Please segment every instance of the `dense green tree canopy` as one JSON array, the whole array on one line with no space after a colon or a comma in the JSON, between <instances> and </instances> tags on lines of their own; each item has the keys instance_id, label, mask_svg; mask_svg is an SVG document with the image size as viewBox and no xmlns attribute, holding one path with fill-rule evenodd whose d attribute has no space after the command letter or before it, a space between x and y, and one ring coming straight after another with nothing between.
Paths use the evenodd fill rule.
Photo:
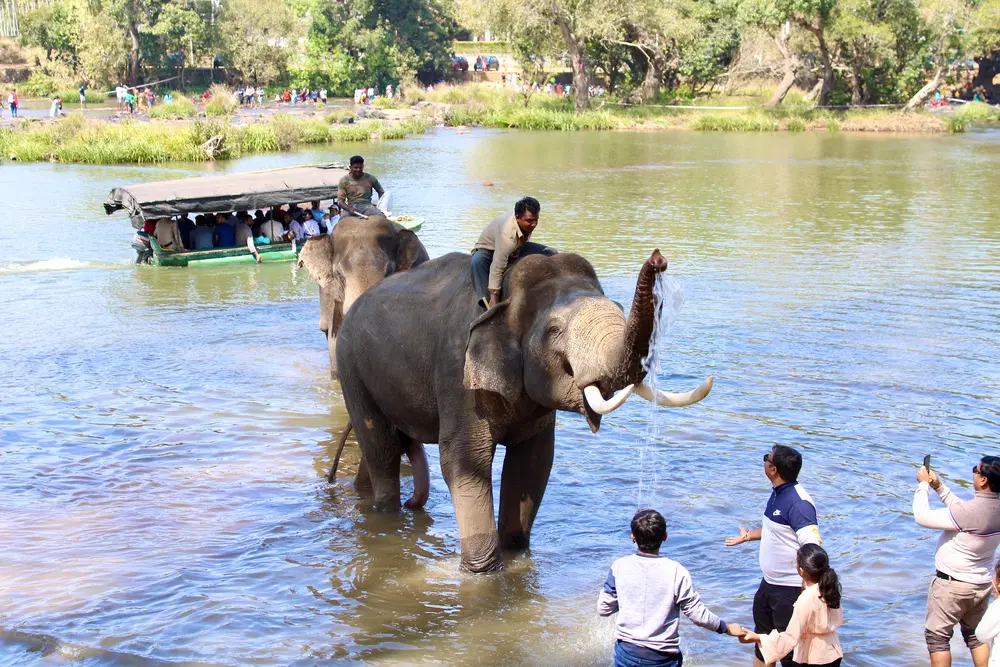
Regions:
<instances>
[{"instance_id":1,"label":"dense green tree canopy","mask_svg":"<svg viewBox=\"0 0 1000 667\"><path fill-rule=\"evenodd\" d=\"M1000 0L634 0L625 4L614 0L53 0L21 17L22 43L38 48L42 71L53 78L87 80L100 85L142 80L153 69L211 66L216 55L240 75L260 84L326 86L333 94L348 95L357 87L383 87L415 79L433 83L447 75L455 36L490 32L506 39L526 79L542 79L558 68L570 69L578 109L589 107L588 86L597 82L624 99L651 101L664 96L693 95L740 84L740 56L746 34L765 35L771 47L755 48L756 72L765 72L778 85L769 104L780 104L795 85L812 88L808 99L820 104L866 104L918 101L940 86L966 83L993 96L993 76L1000 74ZM979 74L973 80L967 64L976 62Z\"/></svg>"}]
</instances>

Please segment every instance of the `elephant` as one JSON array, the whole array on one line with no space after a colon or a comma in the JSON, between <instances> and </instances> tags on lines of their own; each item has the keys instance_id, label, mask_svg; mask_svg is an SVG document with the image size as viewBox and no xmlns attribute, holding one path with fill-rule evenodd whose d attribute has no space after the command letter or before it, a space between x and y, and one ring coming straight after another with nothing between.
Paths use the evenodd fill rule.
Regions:
<instances>
[{"instance_id":1,"label":"elephant","mask_svg":"<svg viewBox=\"0 0 1000 667\"><path fill-rule=\"evenodd\" d=\"M336 378L336 340L344 315L360 295L390 274L405 271L428 261L429 256L416 234L382 216L370 216L366 219L354 217L341 218L331 233L313 237L307 240L299 255L298 266L305 267L320 288L320 312L319 327L326 337L332 378Z\"/></svg>"},{"instance_id":2,"label":"elephant","mask_svg":"<svg viewBox=\"0 0 1000 667\"><path fill-rule=\"evenodd\" d=\"M355 430L368 480L376 509L397 512L400 506L400 460L414 443L439 443L441 471L451 494L459 530L462 569L479 573L503 569L502 551L525 549L548 482L554 455L555 411L582 413L593 432L599 431L602 416L620 407L632 392L664 406L683 406L698 402L711 392L712 376L691 392L674 394L654 390L644 383L643 358L647 355L654 322L653 282L668 263L656 249L640 270L628 321L621 307L606 296L590 262L572 253L523 257L505 274L499 305L484 311L474 295L469 254L451 253L425 263L403 276L391 276L361 295L342 321L336 353L345 404ZM492 466L497 444L505 445L498 518L493 515Z\"/></svg>"}]
</instances>

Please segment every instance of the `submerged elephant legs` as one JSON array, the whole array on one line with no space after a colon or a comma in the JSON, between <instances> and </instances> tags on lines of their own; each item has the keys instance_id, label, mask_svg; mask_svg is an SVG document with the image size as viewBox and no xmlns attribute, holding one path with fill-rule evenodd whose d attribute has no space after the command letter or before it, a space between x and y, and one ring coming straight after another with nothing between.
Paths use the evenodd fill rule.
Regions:
<instances>
[{"instance_id":1,"label":"submerged elephant legs","mask_svg":"<svg viewBox=\"0 0 1000 667\"><path fill-rule=\"evenodd\" d=\"M501 481L498 525L500 548L505 551L526 549L529 545L530 533L547 485L554 457L554 417L550 424L532 437L507 447L506 449Z\"/></svg>"}]
</instances>

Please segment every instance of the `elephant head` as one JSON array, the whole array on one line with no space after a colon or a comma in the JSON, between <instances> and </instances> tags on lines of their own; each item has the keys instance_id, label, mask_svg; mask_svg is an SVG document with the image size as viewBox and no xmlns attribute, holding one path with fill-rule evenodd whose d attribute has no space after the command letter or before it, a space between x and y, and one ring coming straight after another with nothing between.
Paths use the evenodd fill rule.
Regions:
<instances>
[{"instance_id":1,"label":"elephant head","mask_svg":"<svg viewBox=\"0 0 1000 667\"><path fill-rule=\"evenodd\" d=\"M392 273L408 270L428 260L428 254L416 234L381 216L371 216L366 219L351 217L341 219L331 233L313 237L306 242L299 256L298 265L306 268L312 278L320 285L320 313L319 328L327 337L332 375L336 375L335 343L342 319L356 299L367 290Z\"/></svg>"},{"instance_id":2,"label":"elephant head","mask_svg":"<svg viewBox=\"0 0 1000 667\"><path fill-rule=\"evenodd\" d=\"M653 290L656 274L665 271L668 262L656 249L640 271L629 318L625 319L621 308L605 296L592 266L582 257L570 254L528 256L516 264L505 280L503 301L473 321L466 353L464 383L466 388L498 393L512 407L526 400L550 409L583 413L594 433L599 430L602 415L617 409L634 390L642 397L665 406L683 406L698 402L710 392L713 380L711 376L695 390L682 394L655 392L643 382L646 374L641 362L648 353L655 316Z\"/></svg>"}]
</instances>

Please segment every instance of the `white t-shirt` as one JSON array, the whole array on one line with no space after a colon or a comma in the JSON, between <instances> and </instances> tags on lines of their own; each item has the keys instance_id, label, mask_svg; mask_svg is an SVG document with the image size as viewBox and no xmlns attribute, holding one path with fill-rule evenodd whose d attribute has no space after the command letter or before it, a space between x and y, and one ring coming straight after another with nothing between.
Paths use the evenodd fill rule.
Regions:
<instances>
[{"instance_id":1,"label":"white t-shirt","mask_svg":"<svg viewBox=\"0 0 1000 667\"><path fill-rule=\"evenodd\" d=\"M305 238L305 229L301 222L293 220L289 226L289 230L293 233L296 240L300 241Z\"/></svg>"},{"instance_id":2,"label":"white t-shirt","mask_svg":"<svg viewBox=\"0 0 1000 667\"><path fill-rule=\"evenodd\" d=\"M303 225L304 232L306 237L309 237L318 235L321 233L320 229L319 222L311 218L307 218Z\"/></svg>"}]
</instances>

